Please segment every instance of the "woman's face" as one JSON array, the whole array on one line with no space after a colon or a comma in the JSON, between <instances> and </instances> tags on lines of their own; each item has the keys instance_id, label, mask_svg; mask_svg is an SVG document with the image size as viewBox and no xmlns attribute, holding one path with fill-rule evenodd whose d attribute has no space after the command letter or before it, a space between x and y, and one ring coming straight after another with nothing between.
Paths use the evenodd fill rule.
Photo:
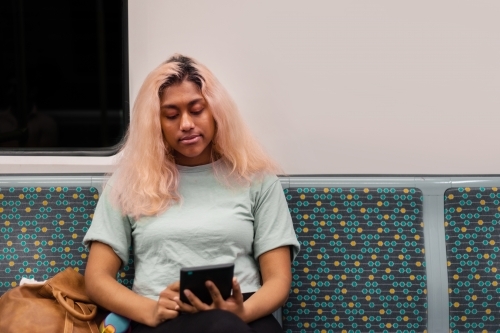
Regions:
<instances>
[{"instance_id":1,"label":"woman's face","mask_svg":"<svg viewBox=\"0 0 500 333\"><path fill-rule=\"evenodd\" d=\"M195 166L211 163L212 143L215 132L215 123L212 113L199 88L192 82L185 80L179 84L173 85L164 90L160 99L160 109L161 125L163 136L169 147L173 148L173 155L177 164L187 166Z\"/></svg>"}]
</instances>

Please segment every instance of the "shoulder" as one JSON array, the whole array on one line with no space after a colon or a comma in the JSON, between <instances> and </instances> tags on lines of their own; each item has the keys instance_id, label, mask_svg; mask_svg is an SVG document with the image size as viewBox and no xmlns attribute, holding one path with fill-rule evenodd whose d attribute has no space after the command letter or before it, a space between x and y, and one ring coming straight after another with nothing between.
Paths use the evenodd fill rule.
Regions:
<instances>
[{"instance_id":1,"label":"shoulder","mask_svg":"<svg viewBox=\"0 0 500 333\"><path fill-rule=\"evenodd\" d=\"M276 175L267 173L265 174L257 174L252 177L251 183L251 187L252 191L259 192L257 193L264 194L270 191L276 190L283 191L280 180Z\"/></svg>"},{"instance_id":2,"label":"shoulder","mask_svg":"<svg viewBox=\"0 0 500 333\"><path fill-rule=\"evenodd\" d=\"M120 196L116 194L117 188L117 178L116 174L112 174L107 180L103 181L99 190L99 205L101 206L118 209L116 208L119 207L117 199Z\"/></svg>"},{"instance_id":3,"label":"shoulder","mask_svg":"<svg viewBox=\"0 0 500 333\"><path fill-rule=\"evenodd\" d=\"M119 177L119 172L117 171L108 176L103 185L104 185L104 189L108 187L109 187L113 188L117 182Z\"/></svg>"},{"instance_id":4,"label":"shoulder","mask_svg":"<svg viewBox=\"0 0 500 333\"><path fill-rule=\"evenodd\" d=\"M280 191L282 191L281 183L279 177L275 174L270 172L264 171L260 172L256 172L247 176L236 175L235 171L229 162L224 160L216 162L214 170L216 175L222 176L228 183L238 187L249 188L251 192L264 193L273 188L279 188Z\"/></svg>"}]
</instances>

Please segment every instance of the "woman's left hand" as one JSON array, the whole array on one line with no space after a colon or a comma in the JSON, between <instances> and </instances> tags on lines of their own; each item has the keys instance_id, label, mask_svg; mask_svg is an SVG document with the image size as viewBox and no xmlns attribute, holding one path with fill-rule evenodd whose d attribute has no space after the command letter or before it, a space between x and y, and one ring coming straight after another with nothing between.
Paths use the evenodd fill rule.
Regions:
<instances>
[{"instance_id":1,"label":"woman's left hand","mask_svg":"<svg viewBox=\"0 0 500 333\"><path fill-rule=\"evenodd\" d=\"M185 290L185 294L192 306L182 302L178 298L176 301L179 306L179 311L191 312L204 311L215 309L222 309L233 313L245 321L245 310L240 286L236 278L233 278L232 285L233 290L232 294L228 299L224 300L218 289L213 282L207 280L205 284L211 295L213 302L211 305L206 304L199 300L193 293L188 290Z\"/></svg>"}]
</instances>

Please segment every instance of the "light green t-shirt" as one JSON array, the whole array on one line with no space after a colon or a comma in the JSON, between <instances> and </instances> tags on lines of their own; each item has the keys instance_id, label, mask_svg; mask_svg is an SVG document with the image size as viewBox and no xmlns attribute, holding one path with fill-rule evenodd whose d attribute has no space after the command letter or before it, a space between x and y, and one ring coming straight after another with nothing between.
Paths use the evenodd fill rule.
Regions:
<instances>
[{"instance_id":1,"label":"light green t-shirt","mask_svg":"<svg viewBox=\"0 0 500 333\"><path fill-rule=\"evenodd\" d=\"M97 241L107 244L115 251L123 263L127 263L132 239L133 238L135 273L133 290L139 294L156 300L160 292L170 284L179 280L181 267L199 266L235 262L235 276L239 281L243 293L257 291L260 287L260 278L257 259L262 253L281 246L290 246L294 258L298 252L299 247L286 201L279 179L273 175L264 176L248 185L229 186L215 176L214 165L219 172L227 172L227 168L219 161L212 164L193 167L178 166L180 176L179 191L183 200L158 216L141 218L137 220L123 215L109 200L109 192L112 185L107 186L100 197L91 226L84 239L84 243L87 247L91 241Z\"/></svg>"}]
</instances>

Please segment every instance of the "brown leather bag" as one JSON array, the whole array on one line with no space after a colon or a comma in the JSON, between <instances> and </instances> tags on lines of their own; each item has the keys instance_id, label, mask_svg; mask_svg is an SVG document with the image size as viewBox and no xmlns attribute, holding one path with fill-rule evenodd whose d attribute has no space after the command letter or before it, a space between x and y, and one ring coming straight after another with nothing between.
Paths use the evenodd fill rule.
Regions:
<instances>
[{"instance_id":1,"label":"brown leather bag","mask_svg":"<svg viewBox=\"0 0 500 333\"><path fill-rule=\"evenodd\" d=\"M42 284L27 284L11 289L0 297L0 333L17 333L21 332L40 333L52 332L57 333L100 333L94 319L97 313L97 306L86 296L84 278L81 274L69 267L64 270Z\"/></svg>"}]
</instances>

